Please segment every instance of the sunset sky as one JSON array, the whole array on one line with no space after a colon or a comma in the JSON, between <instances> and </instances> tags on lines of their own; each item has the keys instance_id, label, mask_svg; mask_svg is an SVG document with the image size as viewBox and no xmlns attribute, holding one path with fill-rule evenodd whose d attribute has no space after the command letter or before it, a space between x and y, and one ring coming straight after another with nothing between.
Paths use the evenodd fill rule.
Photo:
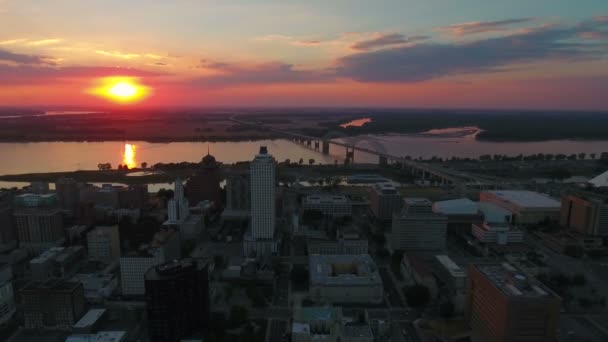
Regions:
<instances>
[{"instance_id":1,"label":"sunset sky","mask_svg":"<svg viewBox=\"0 0 608 342\"><path fill-rule=\"evenodd\" d=\"M89 91L103 77L131 77L151 91L150 96L138 103L114 105L185 106L350 106L569 109L607 110L608 104L608 1L604 0L367 0L170 0L0 0L0 105L102 105L110 103Z\"/></svg>"}]
</instances>

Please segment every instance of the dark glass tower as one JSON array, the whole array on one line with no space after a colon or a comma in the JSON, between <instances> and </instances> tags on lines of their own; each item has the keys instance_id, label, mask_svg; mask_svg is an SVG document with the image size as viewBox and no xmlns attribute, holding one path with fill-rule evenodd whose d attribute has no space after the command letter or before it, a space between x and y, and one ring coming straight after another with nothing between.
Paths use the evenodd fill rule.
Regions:
<instances>
[{"instance_id":1,"label":"dark glass tower","mask_svg":"<svg viewBox=\"0 0 608 342\"><path fill-rule=\"evenodd\" d=\"M174 261L154 267L146 272L145 277L146 298L149 330L149 340L153 342L166 342L179 341L183 338L203 333L208 326L209 316L209 289L208 262L204 260L185 259L185 260Z\"/></svg>"}]
</instances>

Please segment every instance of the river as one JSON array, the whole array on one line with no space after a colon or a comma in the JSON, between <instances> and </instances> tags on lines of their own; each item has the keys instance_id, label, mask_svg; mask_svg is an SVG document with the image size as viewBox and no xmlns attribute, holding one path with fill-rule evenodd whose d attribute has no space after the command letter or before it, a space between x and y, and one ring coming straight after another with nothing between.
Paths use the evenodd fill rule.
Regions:
<instances>
[{"instance_id":1,"label":"river","mask_svg":"<svg viewBox=\"0 0 608 342\"><path fill-rule=\"evenodd\" d=\"M0 175L81 170L96 170L99 163L111 163L114 168L119 164L128 164L133 167L145 162L150 166L159 162L165 163L186 161L191 162L199 161L209 151L219 161L224 163L251 160L262 145L267 146L269 151L280 162L288 158L297 162L301 157L306 164L310 159L314 159L316 163L331 164L336 160L340 162L344 159L345 151L343 147L331 145L329 155L324 155L289 141L290 140L271 140L228 142L195 142L151 143L139 141L119 142L47 142L25 143L0 143ZM580 141L562 140L539 142L485 142L476 140L470 130L460 136L451 133L445 135L432 133L409 135L381 135L350 137L337 139L396 156L429 157L434 156L448 158L453 156L464 157L477 157L484 154L502 154L511 155L541 153L558 153L569 154L582 152L599 154L608 151L608 141ZM376 156L355 152L355 163L378 163Z\"/></svg>"}]
</instances>

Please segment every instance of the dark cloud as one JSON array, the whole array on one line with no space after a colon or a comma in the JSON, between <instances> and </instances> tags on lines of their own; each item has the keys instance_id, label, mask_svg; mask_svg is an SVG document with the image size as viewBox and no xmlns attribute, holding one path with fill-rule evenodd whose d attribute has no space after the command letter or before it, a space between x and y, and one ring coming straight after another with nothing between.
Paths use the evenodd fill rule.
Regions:
<instances>
[{"instance_id":1,"label":"dark cloud","mask_svg":"<svg viewBox=\"0 0 608 342\"><path fill-rule=\"evenodd\" d=\"M365 50L369 50L377 48L381 48L389 46L400 45L428 39L430 37L424 36L418 36L406 37L405 35L397 33L390 33L388 34L383 34L377 37L372 39L355 42L351 47L351 49L364 51Z\"/></svg>"},{"instance_id":2,"label":"dark cloud","mask_svg":"<svg viewBox=\"0 0 608 342\"><path fill-rule=\"evenodd\" d=\"M0 64L0 84L30 84L54 82L62 80L77 79L91 79L101 77L115 76L136 77L155 77L165 75L161 73L128 68L108 67L75 66L69 67L52 67L44 66L24 65L12 66Z\"/></svg>"},{"instance_id":3,"label":"dark cloud","mask_svg":"<svg viewBox=\"0 0 608 342\"><path fill-rule=\"evenodd\" d=\"M336 62L337 76L364 82L417 82L450 75L480 72L496 72L515 64L545 61L570 61L603 58L608 51L606 44L583 42L577 39L584 32L602 32L608 23L596 21L588 21L572 27L544 26L497 38L483 39L465 43L438 44L424 43L415 45L354 54L340 58Z\"/></svg>"},{"instance_id":4,"label":"dark cloud","mask_svg":"<svg viewBox=\"0 0 608 342\"><path fill-rule=\"evenodd\" d=\"M31 55L15 53L5 50L0 49L0 61L5 62L10 62L20 64L38 64L53 65L54 63L51 58L45 56Z\"/></svg>"},{"instance_id":5,"label":"dark cloud","mask_svg":"<svg viewBox=\"0 0 608 342\"><path fill-rule=\"evenodd\" d=\"M495 21L472 22L456 24L440 28L439 30L442 31L447 32L453 35L459 36L482 33L503 31L507 29L511 25L524 23L528 22L532 20L532 18L521 18L519 19L510 19Z\"/></svg>"},{"instance_id":6,"label":"dark cloud","mask_svg":"<svg viewBox=\"0 0 608 342\"><path fill-rule=\"evenodd\" d=\"M250 66L244 66L207 60L203 60L202 67L213 70L218 72L218 74L195 79L193 82L198 85L221 86L226 86L242 84L265 84L288 83L303 83L327 81L329 79L333 79L334 76L324 71L316 70L299 70L291 64L276 62L261 64Z\"/></svg>"}]
</instances>

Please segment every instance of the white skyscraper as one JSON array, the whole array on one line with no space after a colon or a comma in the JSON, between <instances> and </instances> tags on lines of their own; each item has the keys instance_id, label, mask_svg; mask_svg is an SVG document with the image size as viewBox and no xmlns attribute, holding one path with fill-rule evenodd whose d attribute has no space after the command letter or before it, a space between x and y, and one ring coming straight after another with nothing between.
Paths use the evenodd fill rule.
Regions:
<instances>
[{"instance_id":1,"label":"white skyscraper","mask_svg":"<svg viewBox=\"0 0 608 342\"><path fill-rule=\"evenodd\" d=\"M266 146L261 146L260 152L250 164L251 200L251 237L256 240L267 239L273 239L274 235L276 210L275 205L275 160L268 152Z\"/></svg>"},{"instance_id":2,"label":"white skyscraper","mask_svg":"<svg viewBox=\"0 0 608 342\"><path fill-rule=\"evenodd\" d=\"M174 198L168 202L168 223L180 223L185 221L189 216L189 205L188 201L184 196L184 188L182 183L179 177L175 182Z\"/></svg>"}]
</instances>

